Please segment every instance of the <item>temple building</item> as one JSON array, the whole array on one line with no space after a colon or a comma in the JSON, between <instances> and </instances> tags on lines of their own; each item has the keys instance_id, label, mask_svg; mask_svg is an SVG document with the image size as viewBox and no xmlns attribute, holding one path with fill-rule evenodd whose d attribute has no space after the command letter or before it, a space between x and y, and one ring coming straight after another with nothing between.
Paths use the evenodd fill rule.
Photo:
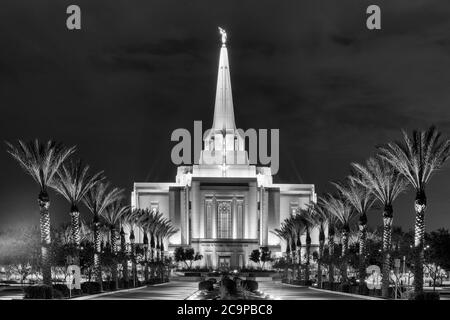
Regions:
<instances>
[{"instance_id":1,"label":"temple building","mask_svg":"<svg viewBox=\"0 0 450 320\"><path fill-rule=\"evenodd\" d=\"M274 256L280 256L285 250L285 243L270 231L276 228L297 209L316 199L314 184L274 184L270 167L258 166L249 162L248 153L245 149L245 138L236 127L234 114L228 53L226 45L226 34L221 28L222 38L219 59L214 116L211 129L203 138L203 147L198 160L192 165L179 165L175 182L135 182L131 197L132 208L147 208L163 213L179 231L169 239L165 247L170 255L179 246L190 246L203 255L203 259L197 262L198 266L210 268L241 268L251 265L249 257L252 250L267 246ZM318 245L318 231L314 229L311 236L313 245ZM142 242L142 231L135 229L136 243ZM303 235L302 243L306 243ZM216 159L221 159L219 165Z\"/></svg>"}]
</instances>

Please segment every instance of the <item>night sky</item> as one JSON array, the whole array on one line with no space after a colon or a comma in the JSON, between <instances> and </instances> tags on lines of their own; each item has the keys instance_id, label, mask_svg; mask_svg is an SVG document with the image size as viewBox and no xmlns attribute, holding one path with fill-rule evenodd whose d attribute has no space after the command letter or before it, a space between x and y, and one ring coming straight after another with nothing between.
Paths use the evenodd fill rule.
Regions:
<instances>
[{"instance_id":1,"label":"night sky","mask_svg":"<svg viewBox=\"0 0 450 320\"><path fill-rule=\"evenodd\" d=\"M77 155L97 170L104 170L112 184L126 189L128 196L134 182L170 182L175 180L176 168L170 161L171 148L170 133L177 128L193 129L193 120L203 120L205 129L212 125L220 39L216 26L223 26L227 31L236 124L240 128L280 128L280 169L274 181L286 183L315 183L318 193L333 190L328 181L341 179L348 174L350 161L362 162L375 151L374 146L400 137L400 129L425 128L434 123L446 135L450 135L450 0L344 1L272 1L178 1L99 0L93 1L3 0L0 12L0 140L55 139L69 145L77 145ZM8 154L4 143L0 148L0 229L21 224L38 224L37 186ZM448 163L431 181L428 187L427 230L450 226L450 172ZM410 228L414 223L413 192L408 191L394 203L395 224ZM69 220L69 206L63 198L52 193L51 219L54 224ZM366 27L366 9L369 4L378 4L382 10L382 31L369 31ZM69 31L66 27L66 7L71 4L80 5L82 12L82 31ZM370 225L381 224L381 213L374 211L369 216ZM90 216L82 207L84 217Z\"/></svg>"}]
</instances>

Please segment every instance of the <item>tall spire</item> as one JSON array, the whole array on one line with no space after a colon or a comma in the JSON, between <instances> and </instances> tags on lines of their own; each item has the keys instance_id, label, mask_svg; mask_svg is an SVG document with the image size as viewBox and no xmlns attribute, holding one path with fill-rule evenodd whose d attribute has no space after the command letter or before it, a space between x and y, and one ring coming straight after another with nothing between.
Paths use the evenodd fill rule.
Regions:
<instances>
[{"instance_id":1,"label":"tall spire","mask_svg":"<svg viewBox=\"0 0 450 320\"><path fill-rule=\"evenodd\" d=\"M226 45L227 36L226 31L219 27L219 30L222 36L222 46L220 52L217 83L215 104L213 125L212 130L225 130L229 129L234 130L236 129L235 123L233 106L231 84L228 57Z\"/></svg>"}]
</instances>

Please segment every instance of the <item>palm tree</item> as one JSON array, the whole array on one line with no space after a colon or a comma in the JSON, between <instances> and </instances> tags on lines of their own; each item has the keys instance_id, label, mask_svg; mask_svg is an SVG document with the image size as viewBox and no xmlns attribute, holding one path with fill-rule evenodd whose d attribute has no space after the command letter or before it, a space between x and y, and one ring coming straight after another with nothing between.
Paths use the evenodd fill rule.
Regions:
<instances>
[{"instance_id":1,"label":"palm tree","mask_svg":"<svg viewBox=\"0 0 450 320\"><path fill-rule=\"evenodd\" d=\"M310 281L310 264L311 238L310 234L312 229L316 226L315 222L313 218L314 210L314 204L310 204L304 209L298 210L298 218L304 227L305 233L305 255L306 259L305 264L305 281Z\"/></svg>"},{"instance_id":2,"label":"palm tree","mask_svg":"<svg viewBox=\"0 0 450 320\"><path fill-rule=\"evenodd\" d=\"M359 214L359 278L360 282L359 282L361 290L365 283L366 273L366 265L365 261L366 251L367 223L367 213L372 206L375 200L370 189L359 184L350 177L345 184L337 182L331 183L338 189L341 194L353 207ZM359 177L356 171L354 174L357 180Z\"/></svg>"},{"instance_id":3,"label":"palm tree","mask_svg":"<svg viewBox=\"0 0 450 320\"><path fill-rule=\"evenodd\" d=\"M133 210L128 210L127 212L124 216L123 223L127 225L128 225L130 232L129 238L130 242L130 248L132 268L132 272L133 282L134 286L135 286L137 279L137 275L136 254L134 227L138 226L138 222L140 218L142 215L142 210L140 209L131 209Z\"/></svg>"},{"instance_id":4,"label":"palm tree","mask_svg":"<svg viewBox=\"0 0 450 320\"><path fill-rule=\"evenodd\" d=\"M329 282L331 286L334 282L334 267L335 243L335 235L338 219L333 213L332 209L330 205L330 195L326 195L319 198L318 201L318 207L322 210L325 215L325 222L327 227L328 253L329 259L328 270Z\"/></svg>"},{"instance_id":5,"label":"palm tree","mask_svg":"<svg viewBox=\"0 0 450 320\"><path fill-rule=\"evenodd\" d=\"M341 267L341 275L344 283L348 282L347 273L347 260L349 239L349 235L354 217L354 209L352 205L345 199L340 196L333 196L329 194L322 200L331 214L335 216L336 220L336 224L337 228L341 231L341 240L342 246L341 257L343 261Z\"/></svg>"},{"instance_id":6,"label":"palm tree","mask_svg":"<svg viewBox=\"0 0 450 320\"><path fill-rule=\"evenodd\" d=\"M285 222L282 222L281 227L270 231L274 234L282 241L286 241L286 247L285 251L286 257L286 262L285 275L287 278L288 267L289 269L289 263L293 262L291 258L291 248L292 230L288 228Z\"/></svg>"},{"instance_id":7,"label":"palm tree","mask_svg":"<svg viewBox=\"0 0 450 320\"><path fill-rule=\"evenodd\" d=\"M67 148L60 143L49 141L45 143L40 142L36 139L35 141L24 142L18 139L18 146L6 142L8 149L7 151L34 180L39 185L40 189L38 197L38 202L40 214L41 250L42 268L43 280L44 284L51 285L51 263L48 248L51 242L50 231L50 217L49 212L50 200L48 192L49 187L53 184L55 175L62 163L75 151L75 147Z\"/></svg>"},{"instance_id":8,"label":"palm tree","mask_svg":"<svg viewBox=\"0 0 450 320\"><path fill-rule=\"evenodd\" d=\"M71 229L71 241L75 244L77 248L80 246L80 222L79 215L80 215L78 206L85 194L96 184L103 179L103 172L100 172L93 175L89 175L89 165L83 165L81 161L75 162L77 163L72 162L68 165L63 164L57 172L58 177L55 182L53 188L60 194L70 203Z\"/></svg>"},{"instance_id":9,"label":"palm tree","mask_svg":"<svg viewBox=\"0 0 450 320\"><path fill-rule=\"evenodd\" d=\"M158 228L157 237L159 244L161 267L161 279L163 282L164 278L164 246L164 241L174 234L178 231L172 224L170 220L166 219L165 219L160 223L160 227Z\"/></svg>"},{"instance_id":10,"label":"palm tree","mask_svg":"<svg viewBox=\"0 0 450 320\"><path fill-rule=\"evenodd\" d=\"M151 211L147 208L148 209L139 209L142 213L138 216L136 224L142 229L144 236L143 235L144 255L144 274L145 282L148 282L149 278L148 248L149 248L148 236L149 230L155 222L154 221L154 216Z\"/></svg>"},{"instance_id":11,"label":"palm tree","mask_svg":"<svg viewBox=\"0 0 450 320\"><path fill-rule=\"evenodd\" d=\"M290 246L291 235L289 231L291 231L286 227L285 223L282 223L280 228L276 228L276 229L269 231L278 237L281 240L286 242L286 247L285 251L286 257L289 261L290 260L291 244Z\"/></svg>"},{"instance_id":12,"label":"palm tree","mask_svg":"<svg viewBox=\"0 0 450 320\"><path fill-rule=\"evenodd\" d=\"M425 191L426 186L434 172L440 169L448 158L450 153L450 139L441 139L441 133L433 126L425 131L420 131L414 130L411 137L403 130L403 142L393 142L378 148L380 156L389 163L400 173L407 179L409 183L416 190L415 205L415 238L414 242L415 252L414 288L416 294L423 293L423 271L424 249L425 217L425 212L427 201Z\"/></svg>"},{"instance_id":13,"label":"palm tree","mask_svg":"<svg viewBox=\"0 0 450 320\"><path fill-rule=\"evenodd\" d=\"M110 189L109 183L100 182L91 188L84 196L83 201L86 206L93 215L94 239L94 267L96 279L99 284L101 291L102 289L102 274L100 258L101 250L100 217L111 204L122 198L123 189L114 188Z\"/></svg>"},{"instance_id":14,"label":"palm tree","mask_svg":"<svg viewBox=\"0 0 450 320\"><path fill-rule=\"evenodd\" d=\"M128 289L129 283L128 268L127 247L124 228L123 229L124 224L126 224L127 217L132 210L129 207L128 209L122 216L120 222L120 249L122 264L122 271L123 287Z\"/></svg>"},{"instance_id":15,"label":"palm tree","mask_svg":"<svg viewBox=\"0 0 450 320\"><path fill-rule=\"evenodd\" d=\"M301 268L302 264L301 257L301 249L302 245L301 240L301 236L305 231L306 227L304 222L304 218L299 214L295 214L286 220L287 227L291 229L292 240L291 241L292 245L293 261L298 260L298 268L297 275L299 280L301 276ZM298 249L298 252L295 257L295 253Z\"/></svg>"},{"instance_id":16,"label":"palm tree","mask_svg":"<svg viewBox=\"0 0 450 320\"><path fill-rule=\"evenodd\" d=\"M113 202L103 211L102 216L104 222L109 229L110 233L110 237L111 253L116 256L117 250L117 240L116 233L117 227L123 216L123 215L127 213L129 209L129 206L123 205L121 199L118 199ZM118 286L118 268L117 264L112 266L112 276L114 287L114 291Z\"/></svg>"},{"instance_id":17,"label":"palm tree","mask_svg":"<svg viewBox=\"0 0 450 320\"><path fill-rule=\"evenodd\" d=\"M315 225L319 226L319 247L318 256L317 269L318 287L321 288L322 286L322 262L324 254L325 238L325 226L327 222L327 214L326 210L321 203L318 203L313 206L312 216L311 216L313 220Z\"/></svg>"},{"instance_id":18,"label":"palm tree","mask_svg":"<svg viewBox=\"0 0 450 320\"><path fill-rule=\"evenodd\" d=\"M365 166L357 163L352 163L352 166L359 175L351 178L356 182L370 190L376 198L383 206L383 210L382 214L383 220L383 242L382 246L383 250L382 281L382 293L383 297L388 298L389 294L390 260L391 240L392 234L393 212L393 201L406 189L407 183L403 176L388 163L377 157L368 159Z\"/></svg>"}]
</instances>

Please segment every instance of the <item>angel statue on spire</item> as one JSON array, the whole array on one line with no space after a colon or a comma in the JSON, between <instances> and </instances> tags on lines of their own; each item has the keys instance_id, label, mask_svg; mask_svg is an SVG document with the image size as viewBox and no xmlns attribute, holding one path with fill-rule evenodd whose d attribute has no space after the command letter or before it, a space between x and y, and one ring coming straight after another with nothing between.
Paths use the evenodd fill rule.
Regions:
<instances>
[{"instance_id":1,"label":"angel statue on spire","mask_svg":"<svg viewBox=\"0 0 450 320\"><path fill-rule=\"evenodd\" d=\"M219 27L218 27L220 34L221 32L222 38L222 43L225 44L227 40L227 34L225 30L223 28Z\"/></svg>"}]
</instances>

